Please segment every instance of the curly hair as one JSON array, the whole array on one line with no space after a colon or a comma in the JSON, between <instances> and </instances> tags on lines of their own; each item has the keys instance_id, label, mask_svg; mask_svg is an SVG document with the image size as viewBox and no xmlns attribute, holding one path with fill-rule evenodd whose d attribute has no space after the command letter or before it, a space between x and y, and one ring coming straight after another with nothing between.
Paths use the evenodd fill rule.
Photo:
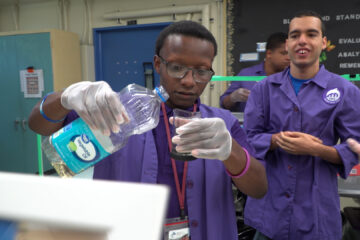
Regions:
<instances>
[{"instance_id":1,"label":"curly hair","mask_svg":"<svg viewBox=\"0 0 360 240\"><path fill-rule=\"evenodd\" d=\"M169 35L181 35L193 37L201 39L206 40L213 44L214 50L214 56L216 56L217 52L217 44L215 39L211 32L202 25L196 22L184 20L184 21L175 22L163 29L160 33L156 41L155 52L156 55L159 55L160 51L163 46L166 39Z\"/></svg>"}]
</instances>

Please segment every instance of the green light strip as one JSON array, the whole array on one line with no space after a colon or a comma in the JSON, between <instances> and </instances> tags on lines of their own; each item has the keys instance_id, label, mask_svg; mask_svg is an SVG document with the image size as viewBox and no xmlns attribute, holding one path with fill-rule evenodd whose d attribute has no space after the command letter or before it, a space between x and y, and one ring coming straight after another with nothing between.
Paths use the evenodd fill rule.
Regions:
<instances>
[{"instance_id":1,"label":"green light strip","mask_svg":"<svg viewBox=\"0 0 360 240\"><path fill-rule=\"evenodd\" d=\"M38 168L39 176L43 176L43 161L42 156L41 139L41 135L37 134L37 142L38 158Z\"/></svg>"},{"instance_id":2,"label":"green light strip","mask_svg":"<svg viewBox=\"0 0 360 240\"><path fill-rule=\"evenodd\" d=\"M345 75L341 75L341 76L350 81L360 81L360 74L343 74Z\"/></svg>"},{"instance_id":3,"label":"green light strip","mask_svg":"<svg viewBox=\"0 0 360 240\"><path fill-rule=\"evenodd\" d=\"M267 76L213 76L211 80L211 81L215 82L213 81L260 81L266 77ZM345 74L340 76L350 81L360 81L360 74Z\"/></svg>"}]
</instances>

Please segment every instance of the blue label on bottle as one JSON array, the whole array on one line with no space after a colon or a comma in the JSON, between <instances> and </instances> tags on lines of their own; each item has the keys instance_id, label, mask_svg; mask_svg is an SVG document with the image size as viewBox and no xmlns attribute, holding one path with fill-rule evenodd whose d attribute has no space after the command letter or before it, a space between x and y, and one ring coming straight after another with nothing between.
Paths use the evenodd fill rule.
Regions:
<instances>
[{"instance_id":1,"label":"blue label on bottle","mask_svg":"<svg viewBox=\"0 0 360 240\"><path fill-rule=\"evenodd\" d=\"M93 165L102 159L111 154L106 152L97 140L91 130L85 122L80 118L79 118L74 121L58 131L52 135L51 140L52 144L62 159L65 163L74 173L78 173L84 170Z\"/></svg>"}]
</instances>

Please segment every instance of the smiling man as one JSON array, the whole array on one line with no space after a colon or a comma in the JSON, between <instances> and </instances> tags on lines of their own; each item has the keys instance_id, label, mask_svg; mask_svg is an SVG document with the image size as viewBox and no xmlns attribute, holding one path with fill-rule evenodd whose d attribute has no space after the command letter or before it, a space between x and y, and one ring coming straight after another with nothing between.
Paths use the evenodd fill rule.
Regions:
<instances>
[{"instance_id":1,"label":"smiling man","mask_svg":"<svg viewBox=\"0 0 360 240\"><path fill-rule=\"evenodd\" d=\"M316 13L309 10L297 13L290 23L286 46L290 59L290 67L279 73L272 75L255 85L246 106L244 126L250 142L255 149L256 157L265 160L269 187L268 192L263 199L248 199L245 211L245 223L257 229L255 239L274 239L278 240L293 239L319 239L336 240L341 239L342 229L339 198L337 190L337 174L344 178L348 176L352 167L358 162L357 157L349 148L345 142L347 138L352 137L358 140L360 135L360 105L355 103L360 103L360 91L356 86L339 76L326 70L324 66L319 64L319 57L326 44L325 29L321 17Z\"/></svg>"},{"instance_id":2,"label":"smiling man","mask_svg":"<svg viewBox=\"0 0 360 240\"><path fill-rule=\"evenodd\" d=\"M190 21L181 21L172 24L163 30L158 37L155 48L154 65L160 76L160 83L166 90L170 97L161 107L159 124L156 128L143 134L131 136L124 147L95 165L94 179L102 179L148 183L167 184L171 190L167 216L167 224L164 230L164 240L170 236L185 237L189 232L192 240L200 240L237 239L236 219L232 191L232 181L243 192L255 198L263 197L267 190L265 170L262 164L252 156L253 152L238 121L229 111L207 106L201 103L199 98L213 75L212 64L217 52L217 44L212 34L200 24ZM35 106L29 119L29 126L35 131L44 135L49 135L80 116L86 121L90 118L91 126L107 133L117 130L124 119L121 103L114 105L108 104L116 95L106 82L81 82L70 86L62 92L54 93L43 100L42 113L39 109L40 102ZM173 116L173 108L177 108L201 112L202 119L185 124L179 128L179 135L172 140L177 144L176 151L181 152L191 152L197 159L190 162L176 161L170 158L171 138L168 118ZM134 234L134 239L143 234L139 225L139 232ZM102 116L110 116L105 119L96 119ZM78 99L78 101L69 101L69 99Z\"/></svg>"}]
</instances>

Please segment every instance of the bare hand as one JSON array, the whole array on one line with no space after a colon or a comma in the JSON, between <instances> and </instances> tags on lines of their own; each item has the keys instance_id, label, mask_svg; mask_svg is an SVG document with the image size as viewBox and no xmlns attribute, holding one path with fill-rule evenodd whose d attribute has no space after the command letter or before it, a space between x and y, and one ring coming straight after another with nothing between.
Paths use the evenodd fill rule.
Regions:
<instances>
[{"instance_id":1,"label":"bare hand","mask_svg":"<svg viewBox=\"0 0 360 240\"><path fill-rule=\"evenodd\" d=\"M322 140L312 135L300 132L293 132L288 131L284 132L280 132L276 137L276 144L285 151L291 154L298 155L309 155L316 156L317 154L317 150L319 146L319 144L322 144Z\"/></svg>"}]
</instances>

